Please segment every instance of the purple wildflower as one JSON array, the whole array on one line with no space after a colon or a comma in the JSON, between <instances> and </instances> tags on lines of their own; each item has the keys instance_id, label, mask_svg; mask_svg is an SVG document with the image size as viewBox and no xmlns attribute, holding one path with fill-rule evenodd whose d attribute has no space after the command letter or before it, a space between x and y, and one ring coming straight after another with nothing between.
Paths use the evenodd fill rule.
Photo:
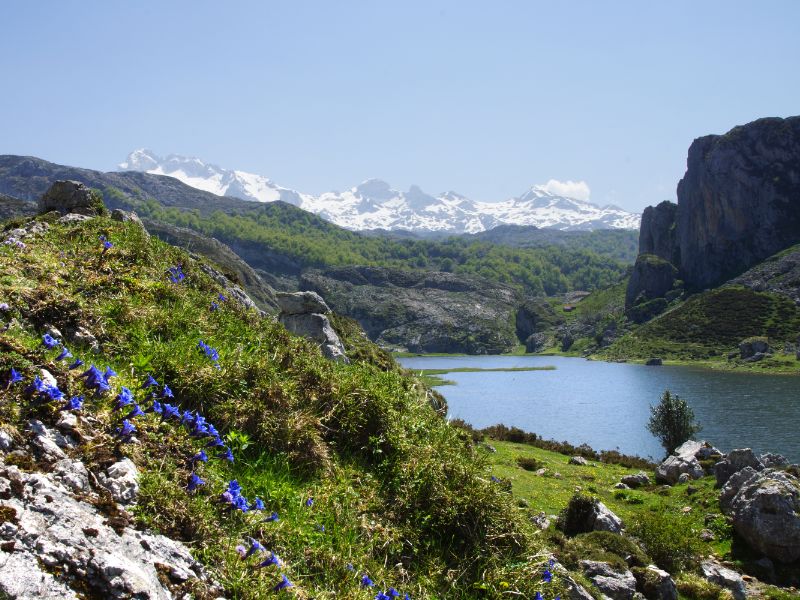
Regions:
<instances>
[{"instance_id":1,"label":"purple wildflower","mask_svg":"<svg viewBox=\"0 0 800 600\"><path fill-rule=\"evenodd\" d=\"M254 539L250 537L251 544L250 548L245 555L244 558L248 558L257 552L267 551L261 543Z\"/></svg>"},{"instance_id":2,"label":"purple wildflower","mask_svg":"<svg viewBox=\"0 0 800 600\"><path fill-rule=\"evenodd\" d=\"M271 552L269 557L257 565L258 568L262 568L275 565L274 566L279 567L283 565L279 557L273 552Z\"/></svg>"},{"instance_id":3,"label":"purple wildflower","mask_svg":"<svg viewBox=\"0 0 800 600\"><path fill-rule=\"evenodd\" d=\"M8 384L11 385L22 381L23 379L22 375L18 372L12 367L9 373L9 379Z\"/></svg>"},{"instance_id":4,"label":"purple wildflower","mask_svg":"<svg viewBox=\"0 0 800 600\"><path fill-rule=\"evenodd\" d=\"M234 457L230 449L226 447L224 452L219 453L217 456L226 460L229 462L233 463L234 461Z\"/></svg>"},{"instance_id":5,"label":"purple wildflower","mask_svg":"<svg viewBox=\"0 0 800 600\"><path fill-rule=\"evenodd\" d=\"M257 497L254 499L253 510L256 510L260 511L265 509L265 506L264 501Z\"/></svg>"},{"instance_id":6,"label":"purple wildflower","mask_svg":"<svg viewBox=\"0 0 800 600\"><path fill-rule=\"evenodd\" d=\"M70 411L71 410L81 410L84 400L84 396L73 396L67 403L67 404L62 407L62 410Z\"/></svg>"},{"instance_id":7,"label":"purple wildflower","mask_svg":"<svg viewBox=\"0 0 800 600\"><path fill-rule=\"evenodd\" d=\"M274 586L273 591L280 591L294 586L288 579L286 575L282 575L282 580L278 584Z\"/></svg>"},{"instance_id":8,"label":"purple wildflower","mask_svg":"<svg viewBox=\"0 0 800 600\"><path fill-rule=\"evenodd\" d=\"M165 384L162 389L161 396L163 398L174 398L174 395L172 391L169 387L169 386Z\"/></svg>"},{"instance_id":9,"label":"purple wildflower","mask_svg":"<svg viewBox=\"0 0 800 600\"><path fill-rule=\"evenodd\" d=\"M309 497L306 501L305 504L307 507L311 507L313 505L314 501L313 497Z\"/></svg>"},{"instance_id":10,"label":"purple wildflower","mask_svg":"<svg viewBox=\"0 0 800 600\"><path fill-rule=\"evenodd\" d=\"M542 578L545 583L550 583L552 579L552 574L550 570L549 569L545 569L543 573Z\"/></svg>"},{"instance_id":11,"label":"purple wildflower","mask_svg":"<svg viewBox=\"0 0 800 600\"><path fill-rule=\"evenodd\" d=\"M49 334L45 333L42 338L42 343L46 348L51 349L60 345L60 342L54 338Z\"/></svg>"},{"instance_id":12,"label":"purple wildflower","mask_svg":"<svg viewBox=\"0 0 800 600\"><path fill-rule=\"evenodd\" d=\"M68 358L73 358L73 356L71 352L64 346L61 351L59 355L55 358L56 361L60 361L65 359Z\"/></svg>"},{"instance_id":13,"label":"purple wildflower","mask_svg":"<svg viewBox=\"0 0 800 600\"><path fill-rule=\"evenodd\" d=\"M359 584L363 587L373 587L375 583L371 580L367 574L364 574L361 579Z\"/></svg>"},{"instance_id":14,"label":"purple wildflower","mask_svg":"<svg viewBox=\"0 0 800 600\"><path fill-rule=\"evenodd\" d=\"M201 450L201 451L194 455L189 461L193 464L199 462L206 462L208 461L208 457L204 450Z\"/></svg>"},{"instance_id":15,"label":"purple wildflower","mask_svg":"<svg viewBox=\"0 0 800 600\"><path fill-rule=\"evenodd\" d=\"M269 516L264 519L264 522L274 522L279 521L279 516L277 512L272 512Z\"/></svg>"},{"instance_id":16,"label":"purple wildflower","mask_svg":"<svg viewBox=\"0 0 800 600\"><path fill-rule=\"evenodd\" d=\"M140 416L144 416L144 412L140 407L138 404L134 403L134 407L131 411L126 417L127 419L131 419Z\"/></svg>"},{"instance_id":17,"label":"purple wildflower","mask_svg":"<svg viewBox=\"0 0 800 600\"><path fill-rule=\"evenodd\" d=\"M145 381L142 385L142 389L146 389L150 387L156 387L159 385L157 381L152 377L149 373Z\"/></svg>"},{"instance_id":18,"label":"purple wildflower","mask_svg":"<svg viewBox=\"0 0 800 600\"><path fill-rule=\"evenodd\" d=\"M128 420L124 419L121 427L116 429L116 433L120 438L125 439L130 438L131 435L137 431L136 427Z\"/></svg>"},{"instance_id":19,"label":"purple wildflower","mask_svg":"<svg viewBox=\"0 0 800 600\"><path fill-rule=\"evenodd\" d=\"M84 365L84 361L79 358L69 365L68 370L73 370L78 368Z\"/></svg>"},{"instance_id":20,"label":"purple wildflower","mask_svg":"<svg viewBox=\"0 0 800 600\"><path fill-rule=\"evenodd\" d=\"M197 474L193 472L190 476L189 480L187 484L187 490L190 492L194 491L197 487L206 483L205 480L201 479Z\"/></svg>"}]
</instances>

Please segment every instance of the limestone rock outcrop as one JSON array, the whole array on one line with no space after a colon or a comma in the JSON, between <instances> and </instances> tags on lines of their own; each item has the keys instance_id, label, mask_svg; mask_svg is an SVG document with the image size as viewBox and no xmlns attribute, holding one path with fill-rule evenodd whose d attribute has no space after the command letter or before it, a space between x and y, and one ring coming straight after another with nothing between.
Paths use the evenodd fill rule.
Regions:
<instances>
[{"instance_id":1,"label":"limestone rock outcrop","mask_svg":"<svg viewBox=\"0 0 800 600\"><path fill-rule=\"evenodd\" d=\"M331 325L326 314L330 312L326 303L318 294L312 291L296 292L297 293L280 292L276 293L276 298L281 311L278 319L290 332L307 338L319 344L322 354L333 361L349 362L343 345L338 335Z\"/></svg>"},{"instance_id":2,"label":"limestone rock outcrop","mask_svg":"<svg viewBox=\"0 0 800 600\"><path fill-rule=\"evenodd\" d=\"M42 195L38 202L38 209L40 213L56 211L63 215L71 213L93 216L101 213L104 209L102 199L95 196L90 188L78 181L60 180L53 183L51 187Z\"/></svg>"}]
</instances>

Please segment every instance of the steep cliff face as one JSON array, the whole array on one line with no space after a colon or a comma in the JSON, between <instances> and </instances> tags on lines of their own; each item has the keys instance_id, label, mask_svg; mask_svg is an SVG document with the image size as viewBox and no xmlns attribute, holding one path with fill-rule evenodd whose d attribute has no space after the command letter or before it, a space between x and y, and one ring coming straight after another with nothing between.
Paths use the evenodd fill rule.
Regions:
<instances>
[{"instance_id":1,"label":"steep cliff face","mask_svg":"<svg viewBox=\"0 0 800 600\"><path fill-rule=\"evenodd\" d=\"M676 231L676 221L678 205L669 201L664 201L657 205L648 207L643 212L639 237L639 254L648 254L656 256L676 266L680 262Z\"/></svg>"},{"instance_id":2,"label":"steep cliff face","mask_svg":"<svg viewBox=\"0 0 800 600\"><path fill-rule=\"evenodd\" d=\"M741 273L751 266L800 240L800 117L784 118L765 118L733 129L723 136L712 135L696 139L689 149L686 174L678 185L677 236L680 255L679 272L690 289L701 289L716 285Z\"/></svg>"}]
</instances>

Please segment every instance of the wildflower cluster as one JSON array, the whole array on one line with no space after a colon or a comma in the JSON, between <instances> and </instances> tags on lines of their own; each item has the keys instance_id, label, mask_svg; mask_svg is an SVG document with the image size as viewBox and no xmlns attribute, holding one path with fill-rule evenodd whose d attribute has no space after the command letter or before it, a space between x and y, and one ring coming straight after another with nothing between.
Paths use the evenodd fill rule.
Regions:
<instances>
[{"instance_id":1,"label":"wildflower cluster","mask_svg":"<svg viewBox=\"0 0 800 600\"><path fill-rule=\"evenodd\" d=\"M209 358L217 369L220 369L221 367L219 363L219 355L218 351L207 344L203 340L199 340L197 347Z\"/></svg>"},{"instance_id":2,"label":"wildflower cluster","mask_svg":"<svg viewBox=\"0 0 800 600\"><path fill-rule=\"evenodd\" d=\"M15 247L18 249L23 249L27 246L25 243L13 236L9 236L4 242L4 244L10 246Z\"/></svg>"},{"instance_id":3,"label":"wildflower cluster","mask_svg":"<svg viewBox=\"0 0 800 600\"><path fill-rule=\"evenodd\" d=\"M553 575L552 572L555 566L555 560L551 558L546 565L542 574L542 583L548 584L552 582ZM543 594L539 591L537 591L534 596L534 600L544 600ZM560 596L555 596L554 600L560 600Z\"/></svg>"},{"instance_id":4,"label":"wildflower cluster","mask_svg":"<svg viewBox=\"0 0 800 600\"><path fill-rule=\"evenodd\" d=\"M175 284L179 284L184 280L186 276L182 269L180 265L170 267L167 271L169 280Z\"/></svg>"},{"instance_id":5,"label":"wildflower cluster","mask_svg":"<svg viewBox=\"0 0 800 600\"><path fill-rule=\"evenodd\" d=\"M109 240L107 239L105 235L101 235L100 234L99 239L102 243L103 248L102 253L104 254L113 247L113 243Z\"/></svg>"}]
</instances>

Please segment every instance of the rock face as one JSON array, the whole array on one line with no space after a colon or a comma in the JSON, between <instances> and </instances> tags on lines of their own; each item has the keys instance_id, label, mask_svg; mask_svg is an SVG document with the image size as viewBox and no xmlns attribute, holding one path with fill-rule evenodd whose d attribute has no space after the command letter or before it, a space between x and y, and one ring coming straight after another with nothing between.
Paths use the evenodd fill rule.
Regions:
<instances>
[{"instance_id":1,"label":"rock face","mask_svg":"<svg viewBox=\"0 0 800 600\"><path fill-rule=\"evenodd\" d=\"M680 252L680 272L689 287L700 289L718 284L800 240L800 203L796 202L800 185L800 117L785 118L765 118L733 129L723 136L711 135L696 139L689 149L686 174L678 185L677 235Z\"/></svg>"},{"instance_id":2,"label":"rock face","mask_svg":"<svg viewBox=\"0 0 800 600\"><path fill-rule=\"evenodd\" d=\"M748 466L730 477L720 493L720 504L724 512L732 517L734 529L751 547L772 559L785 563L790 563L800 559L800 481L789 473L773 469L758 471Z\"/></svg>"},{"instance_id":3,"label":"rock face","mask_svg":"<svg viewBox=\"0 0 800 600\"><path fill-rule=\"evenodd\" d=\"M642 215L639 238L639 253L654 255L674 265L680 264L679 252L675 227L678 205L669 201L664 201L655 206L647 207Z\"/></svg>"},{"instance_id":4,"label":"rock face","mask_svg":"<svg viewBox=\"0 0 800 600\"><path fill-rule=\"evenodd\" d=\"M348 362L344 347L325 313L331 312L322 298L314 292L300 292L294 293L278 292L275 297L281 310L279 320L290 332L307 338L319 344L323 355L332 360L344 362Z\"/></svg>"},{"instance_id":5,"label":"rock face","mask_svg":"<svg viewBox=\"0 0 800 600\"><path fill-rule=\"evenodd\" d=\"M631 488L636 488L647 485L650 485L650 478L645 472L641 471L639 473L626 475L621 478L621 482Z\"/></svg>"},{"instance_id":6,"label":"rock face","mask_svg":"<svg viewBox=\"0 0 800 600\"><path fill-rule=\"evenodd\" d=\"M515 324L517 336L520 340L526 341L533 335L542 333L547 330L564 323L564 318L556 313L551 304L545 300L533 299L525 302L519 307L515 319Z\"/></svg>"},{"instance_id":7,"label":"rock face","mask_svg":"<svg viewBox=\"0 0 800 600\"><path fill-rule=\"evenodd\" d=\"M185 546L162 536L135 530L126 526L114 530L109 524L110 519L93 505L74 496L70 490L79 491L84 484L88 485L80 471L59 462L53 474L21 472L16 466L6 465L0 458L0 490L5 490L0 499L6 517L0 527L0 537L4 551L0 552L0 597L18 600L34 598L57 599L74 599L86 597L87 589L93 597L168 599L175 597L173 591L186 584L186 591L208 580L200 564L195 561ZM79 473L77 480L66 479L62 473Z\"/></svg>"},{"instance_id":8,"label":"rock face","mask_svg":"<svg viewBox=\"0 0 800 600\"><path fill-rule=\"evenodd\" d=\"M61 180L55 182L42 196L37 204L40 213L52 211L57 211L63 215L73 213L91 216L99 214L102 209L102 201L95 198L91 190L81 182L68 180Z\"/></svg>"},{"instance_id":9,"label":"rock face","mask_svg":"<svg viewBox=\"0 0 800 600\"><path fill-rule=\"evenodd\" d=\"M459 276L448 273L410 271L377 267L344 267L322 271L308 271L300 279L300 288L315 291L324 297L334 311L356 319L371 339L384 346L416 352L462 352L472 354L494 354L511 350L518 342L515 331L514 316L518 303L515 290L480 279Z\"/></svg>"},{"instance_id":10,"label":"rock face","mask_svg":"<svg viewBox=\"0 0 800 600\"><path fill-rule=\"evenodd\" d=\"M645 568L634 568L633 573L637 581L637 587L648 600L678 600L679 597L676 585L670 574L654 565L650 565Z\"/></svg>"},{"instance_id":11,"label":"rock face","mask_svg":"<svg viewBox=\"0 0 800 600\"><path fill-rule=\"evenodd\" d=\"M656 469L656 482L673 485L679 482L683 483L689 479L698 479L704 475L704 470L699 461L722 457L721 452L706 442L689 440L676 449L673 454L663 461Z\"/></svg>"},{"instance_id":12,"label":"rock face","mask_svg":"<svg viewBox=\"0 0 800 600\"><path fill-rule=\"evenodd\" d=\"M748 467L756 471L763 470L764 466L763 464L750 448L732 450L725 458L714 465L714 472L717 486L721 487L729 480L731 476Z\"/></svg>"},{"instance_id":13,"label":"rock face","mask_svg":"<svg viewBox=\"0 0 800 600\"><path fill-rule=\"evenodd\" d=\"M626 310L637 304L641 304L659 298L663 298L674 287L677 276L677 269L669 262L655 255L640 253L633 268L626 292Z\"/></svg>"},{"instance_id":14,"label":"rock face","mask_svg":"<svg viewBox=\"0 0 800 600\"><path fill-rule=\"evenodd\" d=\"M621 571L615 571L608 563L586 560L582 560L579 564L584 573L604 595L615 600L629 600L633 599L636 592L636 580L633 574L629 570Z\"/></svg>"},{"instance_id":15,"label":"rock face","mask_svg":"<svg viewBox=\"0 0 800 600\"><path fill-rule=\"evenodd\" d=\"M701 563L701 573L704 578L713 583L730 590L735 600L745 600L747 596L747 592L745 584L740 574L713 561L705 561Z\"/></svg>"}]
</instances>

